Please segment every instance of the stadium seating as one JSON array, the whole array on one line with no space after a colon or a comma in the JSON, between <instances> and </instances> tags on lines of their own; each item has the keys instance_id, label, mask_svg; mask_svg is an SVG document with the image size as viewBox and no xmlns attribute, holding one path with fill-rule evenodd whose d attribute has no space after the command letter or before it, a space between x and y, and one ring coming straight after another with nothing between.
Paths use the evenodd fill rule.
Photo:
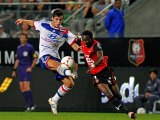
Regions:
<instances>
[{"instance_id":1,"label":"stadium seating","mask_svg":"<svg viewBox=\"0 0 160 120\"><path fill-rule=\"evenodd\" d=\"M160 100L158 100L154 102L153 109L153 113L160 113Z\"/></svg>"}]
</instances>

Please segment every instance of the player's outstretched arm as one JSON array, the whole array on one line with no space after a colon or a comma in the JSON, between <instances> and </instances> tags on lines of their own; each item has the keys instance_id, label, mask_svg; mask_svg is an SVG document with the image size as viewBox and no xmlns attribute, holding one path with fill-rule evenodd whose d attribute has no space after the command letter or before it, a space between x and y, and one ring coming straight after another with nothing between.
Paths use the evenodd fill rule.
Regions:
<instances>
[{"instance_id":1,"label":"player's outstretched arm","mask_svg":"<svg viewBox=\"0 0 160 120\"><path fill-rule=\"evenodd\" d=\"M34 26L34 21L32 20L20 19L18 19L18 21L17 19L15 23L18 25L24 23L25 23L31 26Z\"/></svg>"},{"instance_id":2,"label":"player's outstretched arm","mask_svg":"<svg viewBox=\"0 0 160 120\"><path fill-rule=\"evenodd\" d=\"M75 43L71 46L75 51L80 51L81 49L81 47Z\"/></svg>"}]
</instances>

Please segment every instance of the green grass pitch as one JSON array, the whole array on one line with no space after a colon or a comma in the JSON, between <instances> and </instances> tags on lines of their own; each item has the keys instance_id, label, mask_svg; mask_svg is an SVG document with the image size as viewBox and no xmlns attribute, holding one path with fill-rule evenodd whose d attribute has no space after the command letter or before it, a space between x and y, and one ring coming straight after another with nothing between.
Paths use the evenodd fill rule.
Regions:
<instances>
[{"instance_id":1,"label":"green grass pitch","mask_svg":"<svg viewBox=\"0 0 160 120\"><path fill-rule=\"evenodd\" d=\"M0 112L0 120L130 120L130 119L126 114L116 113L93 113L85 112L87 113L75 112L59 112L56 116L54 115L50 112ZM160 114L145 114L141 115L137 115L137 119L135 120L160 120Z\"/></svg>"}]
</instances>

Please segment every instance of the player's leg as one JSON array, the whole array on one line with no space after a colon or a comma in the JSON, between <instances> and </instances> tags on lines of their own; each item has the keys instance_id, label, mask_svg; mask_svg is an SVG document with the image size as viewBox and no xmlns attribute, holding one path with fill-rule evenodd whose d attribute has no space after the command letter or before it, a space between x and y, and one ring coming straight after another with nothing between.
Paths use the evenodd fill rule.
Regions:
<instances>
[{"instance_id":1,"label":"player's leg","mask_svg":"<svg viewBox=\"0 0 160 120\"><path fill-rule=\"evenodd\" d=\"M70 77L66 77L62 80L61 81L63 82L63 86L62 84L57 91L57 92L54 97L51 98L57 103L61 97L62 97L70 91L74 85L73 79Z\"/></svg>"},{"instance_id":2,"label":"player's leg","mask_svg":"<svg viewBox=\"0 0 160 120\"><path fill-rule=\"evenodd\" d=\"M73 75L70 70L67 69L67 70L62 67L60 61L60 59L53 57L49 55L44 55L46 56L42 56L40 59L40 64L43 69L47 69L51 70L56 71L60 74L64 76L72 76Z\"/></svg>"},{"instance_id":3,"label":"player's leg","mask_svg":"<svg viewBox=\"0 0 160 120\"><path fill-rule=\"evenodd\" d=\"M128 111L121 103L113 94L108 85L104 83L101 83L97 85L98 87L101 91L102 92L106 95L109 100L118 110L122 110L124 112L128 114Z\"/></svg>"},{"instance_id":4,"label":"player's leg","mask_svg":"<svg viewBox=\"0 0 160 120\"><path fill-rule=\"evenodd\" d=\"M117 84L116 84L112 86L111 85L110 89L115 97L121 102L122 97L120 93L119 88ZM129 117L134 118L135 118L135 113L133 112L129 112L127 113ZM124 109L125 107L128 112L128 109L122 104L124 107ZM125 112L125 111L124 110L124 112Z\"/></svg>"},{"instance_id":5,"label":"player's leg","mask_svg":"<svg viewBox=\"0 0 160 120\"><path fill-rule=\"evenodd\" d=\"M18 76L20 89L23 95L25 101L25 105L26 111L33 111L35 110L35 106L33 102L33 98L32 93L30 86L31 73L29 73L25 71L27 67L21 66L20 66L18 70Z\"/></svg>"},{"instance_id":6,"label":"player's leg","mask_svg":"<svg viewBox=\"0 0 160 120\"><path fill-rule=\"evenodd\" d=\"M61 98L71 90L74 85L74 83L72 77L66 77L62 80L61 80L63 83L63 85L61 85L54 96L50 98L49 99L48 101L51 106L52 111L56 116L57 112L57 108L58 102L60 99Z\"/></svg>"},{"instance_id":7,"label":"player's leg","mask_svg":"<svg viewBox=\"0 0 160 120\"><path fill-rule=\"evenodd\" d=\"M24 75L25 77L25 71L26 73L25 68L24 66L19 66L17 72L19 82L19 86L20 90L22 93L24 99L25 105L25 107L26 111L30 111L30 108L28 100L28 92L26 91L24 85L25 87L24 83L25 85L24 81L25 81Z\"/></svg>"},{"instance_id":8,"label":"player's leg","mask_svg":"<svg viewBox=\"0 0 160 120\"><path fill-rule=\"evenodd\" d=\"M33 96L30 86L30 81L24 81L24 86L23 84L26 95L27 93L28 102L30 110L31 111L35 111L36 109L36 105L35 105L33 100Z\"/></svg>"},{"instance_id":9,"label":"player's leg","mask_svg":"<svg viewBox=\"0 0 160 120\"><path fill-rule=\"evenodd\" d=\"M111 91L115 98L117 98L117 99L120 103L121 108L120 106L119 110L120 110L127 114L128 114L128 115L131 119L135 119L136 117L134 112L129 112L129 110L125 107L121 101L122 97L120 93L119 88L117 82L114 77L114 72L112 68L110 66L108 69L108 75L111 77L108 77L108 79L110 82L109 87Z\"/></svg>"},{"instance_id":10,"label":"player's leg","mask_svg":"<svg viewBox=\"0 0 160 120\"><path fill-rule=\"evenodd\" d=\"M119 88L117 84L116 84L112 86L110 86L110 88L111 90L114 95L117 99L121 101L122 97L122 95L120 93Z\"/></svg>"},{"instance_id":11,"label":"player's leg","mask_svg":"<svg viewBox=\"0 0 160 120\"><path fill-rule=\"evenodd\" d=\"M59 81L63 82L64 84L58 88L58 89L56 93L53 97L49 98L49 100L48 101L51 106L52 112L55 114L57 114L57 104L59 99L63 96L71 89L74 84L72 77L67 77L70 76L71 76L71 70L67 70L62 67L61 66L60 59L53 57L49 55L46 55L40 58L40 64L42 68L51 70L56 73L56 79ZM58 72L55 72L56 71Z\"/></svg>"},{"instance_id":12,"label":"player's leg","mask_svg":"<svg viewBox=\"0 0 160 120\"><path fill-rule=\"evenodd\" d=\"M20 82L19 83L20 90L22 93L23 97L25 101L25 108L26 110L24 111L30 111L30 105L29 96L33 94L30 92L30 87L29 86L30 82L28 81L22 81Z\"/></svg>"},{"instance_id":13,"label":"player's leg","mask_svg":"<svg viewBox=\"0 0 160 120\"><path fill-rule=\"evenodd\" d=\"M98 85L97 83L97 86L100 90L102 92L106 95L110 102L115 106L117 110L120 110L125 113L128 114L131 119L135 119L135 114L133 112L129 112L127 108L124 106L123 105L120 100L119 100L115 97L107 84L103 83L99 83Z\"/></svg>"},{"instance_id":14,"label":"player's leg","mask_svg":"<svg viewBox=\"0 0 160 120\"><path fill-rule=\"evenodd\" d=\"M107 67L98 74L96 76L97 80L95 79L95 84L96 82L97 81L98 81L97 83L97 87L102 91L113 105L119 110L120 110L129 115L129 117L133 118L134 119L135 117L135 115L132 111L131 115L130 113L126 107L122 105L124 104L121 103L121 96L120 94L114 95L115 93L119 93L119 89L118 88L117 83L114 78L114 73L112 69L113 68ZM115 86L113 87L115 90L115 92L113 92L112 86ZM95 75L94 77L95 78Z\"/></svg>"},{"instance_id":15,"label":"player's leg","mask_svg":"<svg viewBox=\"0 0 160 120\"><path fill-rule=\"evenodd\" d=\"M56 71L61 64L61 63L57 61L50 58L49 58L46 64L47 64L47 65L51 70L55 70Z\"/></svg>"}]
</instances>

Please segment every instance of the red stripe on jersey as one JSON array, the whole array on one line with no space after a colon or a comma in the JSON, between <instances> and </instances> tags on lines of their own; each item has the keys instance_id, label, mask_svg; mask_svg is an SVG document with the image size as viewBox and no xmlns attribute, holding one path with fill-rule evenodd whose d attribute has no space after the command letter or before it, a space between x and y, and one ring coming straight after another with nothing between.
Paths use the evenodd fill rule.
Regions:
<instances>
[{"instance_id":1,"label":"red stripe on jersey","mask_svg":"<svg viewBox=\"0 0 160 120\"><path fill-rule=\"evenodd\" d=\"M62 32L64 33L62 34L68 34L68 29L63 28L59 30Z\"/></svg>"},{"instance_id":2,"label":"red stripe on jersey","mask_svg":"<svg viewBox=\"0 0 160 120\"><path fill-rule=\"evenodd\" d=\"M76 37L70 45L71 47L77 40L77 39Z\"/></svg>"}]
</instances>

